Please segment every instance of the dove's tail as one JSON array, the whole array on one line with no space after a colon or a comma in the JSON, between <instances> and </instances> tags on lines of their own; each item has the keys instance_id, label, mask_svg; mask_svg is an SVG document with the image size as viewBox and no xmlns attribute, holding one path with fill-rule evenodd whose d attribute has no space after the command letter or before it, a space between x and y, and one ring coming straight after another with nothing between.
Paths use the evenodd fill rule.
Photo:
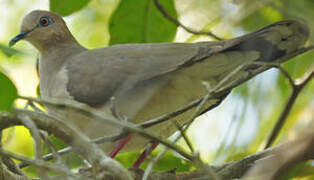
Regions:
<instances>
[{"instance_id":1,"label":"dove's tail","mask_svg":"<svg viewBox=\"0 0 314 180\"><path fill-rule=\"evenodd\" d=\"M255 51L259 52L260 56L257 61L267 62L271 62L275 61L281 57L285 55L295 51L300 48L303 47L310 34L310 30L306 24L302 22L294 20L288 20L272 24L261 29L257 31L231 40L227 40L226 43L230 43L230 46L222 52L235 51Z\"/></svg>"}]
</instances>

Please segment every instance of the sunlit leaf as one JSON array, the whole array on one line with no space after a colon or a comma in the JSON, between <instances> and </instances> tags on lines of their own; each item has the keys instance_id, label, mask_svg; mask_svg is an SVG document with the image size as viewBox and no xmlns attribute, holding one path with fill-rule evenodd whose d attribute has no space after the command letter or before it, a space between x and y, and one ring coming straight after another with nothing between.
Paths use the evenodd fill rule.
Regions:
<instances>
[{"instance_id":1,"label":"sunlit leaf","mask_svg":"<svg viewBox=\"0 0 314 180\"><path fill-rule=\"evenodd\" d=\"M314 51L310 51L306 53L298 56L291 60L283 64L283 67L288 71L292 78L296 79L301 77L305 74L304 73L311 71L314 67L314 60L313 62Z\"/></svg>"},{"instance_id":2,"label":"sunlit leaf","mask_svg":"<svg viewBox=\"0 0 314 180\"><path fill-rule=\"evenodd\" d=\"M11 57L12 55L21 54L22 54L22 52L17 50L13 48L11 48L2 44L0 44L0 49L6 56Z\"/></svg>"},{"instance_id":3,"label":"sunlit leaf","mask_svg":"<svg viewBox=\"0 0 314 180\"><path fill-rule=\"evenodd\" d=\"M72 14L72 13L77 11L81 9L87 5L90 1L91 0L50 0L50 10L59 14L59 15L66 16Z\"/></svg>"},{"instance_id":4,"label":"sunlit leaf","mask_svg":"<svg viewBox=\"0 0 314 180\"><path fill-rule=\"evenodd\" d=\"M173 154L174 153L169 152L159 161L156 165L155 170L162 171L167 171L172 170L177 167L176 172L182 172L187 171L191 169L192 166L193 168L193 163L192 163L188 161L178 157Z\"/></svg>"},{"instance_id":5,"label":"sunlit leaf","mask_svg":"<svg viewBox=\"0 0 314 180\"><path fill-rule=\"evenodd\" d=\"M12 107L14 101L17 96L17 90L15 86L11 80L4 74L1 71L0 73L0 110L2 110L11 111Z\"/></svg>"},{"instance_id":6,"label":"sunlit leaf","mask_svg":"<svg viewBox=\"0 0 314 180\"><path fill-rule=\"evenodd\" d=\"M111 38L110 40L110 44L135 43L160 42L167 42L172 41L175 36L176 32L177 26L164 17L160 11L156 8L152 0L122 0L117 9L112 16L110 21L110 25L109 29ZM167 12L176 18L176 12L173 0L162 0L158 2L160 2L163 6Z\"/></svg>"},{"instance_id":7,"label":"sunlit leaf","mask_svg":"<svg viewBox=\"0 0 314 180\"><path fill-rule=\"evenodd\" d=\"M280 20L282 19L282 15L276 10L270 7L267 6L262 8L260 9L262 10L254 12L244 19L243 24L243 26L246 30L251 31L257 30L257 28L260 28L267 25Z\"/></svg>"},{"instance_id":8,"label":"sunlit leaf","mask_svg":"<svg viewBox=\"0 0 314 180\"><path fill-rule=\"evenodd\" d=\"M215 19L206 25L200 30L203 31L211 31L213 27L214 27L218 24L220 23L221 19L222 18L217 18ZM205 36L204 35L194 34L192 35L184 42L189 43L190 43L194 42L201 37ZM220 34L216 34L219 36L220 36ZM224 36L223 38L225 38Z\"/></svg>"}]
</instances>

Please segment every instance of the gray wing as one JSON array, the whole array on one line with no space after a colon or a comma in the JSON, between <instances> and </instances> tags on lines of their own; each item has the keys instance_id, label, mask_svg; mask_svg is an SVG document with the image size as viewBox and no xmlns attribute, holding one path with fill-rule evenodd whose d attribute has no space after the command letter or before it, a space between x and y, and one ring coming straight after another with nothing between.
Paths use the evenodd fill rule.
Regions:
<instances>
[{"instance_id":1,"label":"gray wing","mask_svg":"<svg viewBox=\"0 0 314 180\"><path fill-rule=\"evenodd\" d=\"M126 91L133 88L139 83L176 71L182 65L199 55L203 45L189 44L161 43L159 44L139 44L119 45L101 49L90 50L78 55L80 58L74 57L67 63L67 69L69 80L67 86L67 90L74 99L88 104L94 106L106 103L112 96ZM209 52L210 48L206 48Z\"/></svg>"},{"instance_id":2,"label":"gray wing","mask_svg":"<svg viewBox=\"0 0 314 180\"><path fill-rule=\"evenodd\" d=\"M132 44L120 45L105 48L86 51L73 57L67 61L68 79L67 89L69 93L74 99L92 106L100 105L105 103L118 92L125 92L141 84L145 86L145 82L165 76L184 68L193 66L193 64L204 61L211 61L210 57L219 54L235 51L242 53L255 51L260 55L249 58L248 56L247 62L254 60L259 61L272 62L288 53L295 51L303 45L307 38L309 33L307 27L302 23L295 21L283 21L268 26L256 32L237 38L219 42L204 42L191 44L179 43ZM226 65L231 64L233 61L231 56Z\"/></svg>"}]
</instances>

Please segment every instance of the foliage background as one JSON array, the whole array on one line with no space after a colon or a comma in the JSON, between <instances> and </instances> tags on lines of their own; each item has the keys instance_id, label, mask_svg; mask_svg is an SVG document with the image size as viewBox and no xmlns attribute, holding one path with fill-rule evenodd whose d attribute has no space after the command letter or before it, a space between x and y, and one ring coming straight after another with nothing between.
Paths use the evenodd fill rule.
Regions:
<instances>
[{"instance_id":1,"label":"foliage background","mask_svg":"<svg viewBox=\"0 0 314 180\"><path fill-rule=\"evenodd\" d=\"M193 35L164 18L156 8L152 0L52 0L48 1L34 0L1 0L0 6L1 12L0 29L0 108L9 110L10 103L16 95L15 85L20 95L35 96L38 80L35 69L36 49L24 42L16 45L17 50L9 49L6 45L10 39L18 33L21 20L29 11L36 9L50 9L63 15L72 32L81 44L89 48L94 48L123 43L172 42L193 42L209 40L214 40L207 36ZM189 135L196 149L200 151L202 159L213 164L221 164L225 162L235 160L258 151L262 148L288 97L291 90L287 81L277 70L269 70L237 88L232 93L219 107L197 119L189 131ZM237 0L161 0L166 10L183 24L195 30L209 30L220 37L225 38L232 38L255 30L271 23L285 19L304 19L314 30L314 0L263 0L259 1ZM305 129L314 129L314 84L312 80L299 96L287 121L275 143L279 143L294 139L302 134ZM29 132L22 127L5 130L2 140L5 149L29 156L33 156L33 148ZM294 79L299 78L314 67L313 51L297 57L283 65ZM189 164L173 153L169 153L156 168L160 170L168 170L178 166L178 171L186 171L192 168ZM314 162L307 162L300 165L287 175L288 178L301 179L314 179ZM136 157L135 153L121 154L118 159L128 167ZM53 140L60 147L64 146L59 140ZM313 33L308 44L313 44L314 37ZM24 103L17 100L16 104L22 107ZM77 163L76 159L70 158L73 164ZM182 140L180 144L188 149Z\"/></svg>"}]
</instances>

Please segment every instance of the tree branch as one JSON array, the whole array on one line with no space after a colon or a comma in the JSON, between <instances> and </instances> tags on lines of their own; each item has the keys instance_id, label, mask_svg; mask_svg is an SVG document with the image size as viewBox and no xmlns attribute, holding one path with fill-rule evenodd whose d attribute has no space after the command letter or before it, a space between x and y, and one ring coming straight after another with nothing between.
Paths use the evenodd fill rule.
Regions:
<instances>
[{"instance_id":1,"label":"tree branch","mask_svg":"<svg viewBox=\"0 0 314 180\"><path fill-rule=\"evenodd\" d=\"M197 31L190 28L184 25L179 21L168 13L160 3L158 0L154 0L154 3L157 8L162 14L164 17L178 26L182 27L185 30L190 33L197 35L207 35L217 40L224 40L213 33L209 31Z\"/></svg>"},{"instance_id":2,"label":"tree branch","mask_svg":"<svg viewBox=\"0 0 314 180\"><path fill-rule=\"evenodd\" d=\"M310 81L313 78L314 74L314 68L310 73L306 74L299 82L294 82L291 77L287 74L284 76L288 77L292 90L291 94L287 102L275 125L272 131L271 132L270 136L269 136L266 144L265 149L271 146L271 145L275 140L283 126L295 102L297 98L302 90Z\"/></svg>"},{"instance_id":3,"label":"tree branch","mask_svg":"<svg viewBox=\"0 0 314 180\"><path fill-rule=\"evenodd\" d=\"M66 123L66 121L63 121L55 117L50 116L46 114L37 112L20 109L15 109L13 113L16 114L24 114L29 116L40 129L44 129L48 132L52 133L57 137L61 139L66 143L72 146L74 151L81 155L93 165L93 170L97 175L97 172L110 172L112 176L118 179L132 179L128 173L119 163L112 159L106 156L102 150L96 145L90 142L90 139ZM4 129L13 125L20 125L21 121L17 115L12 116L1 114L0 130ZM37 160L36 162L42 162ZM30 163L30 161L27 162Z\"/></svg>"},{"instance_id":4,"label":"tree branch","mask_svg":"<svg viewBox=\"0 0 314 180\"><path fill-rule=\"evenodd\" d=\"M9 170L0 162L0 178L4 180L31 180L25 176L19 175L20 174L15 174L15 173Z\"/></svg>"}]
</instances>

